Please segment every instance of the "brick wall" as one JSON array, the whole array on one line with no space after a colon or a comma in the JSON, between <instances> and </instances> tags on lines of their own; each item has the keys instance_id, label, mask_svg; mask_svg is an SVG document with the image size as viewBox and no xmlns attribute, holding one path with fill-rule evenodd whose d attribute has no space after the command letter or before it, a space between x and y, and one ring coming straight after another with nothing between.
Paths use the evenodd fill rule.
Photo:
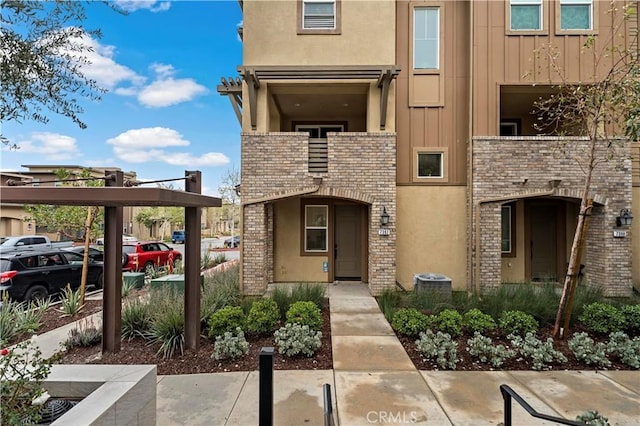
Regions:
<instances>
[{"instance_id":1,"label":"brick wall","mask_svg":"<svg viewBox=\"0 0 640 426\"><path fill-rule=\"evenodd\" d=\"M263 294L269 283L273 281L273 210L269 203L294 192L308 190L316 185L314 178L323 178L314 195L341 198L360 202L369 206L368 243L368 268L369 284L372 294L378 295L385 289L395 287L396 221L396 133L342 133L330 134L328 138L328 173L310 174L308 170L308 136L303 133L277 132L270 133L248 132L242 134L241 152L242 156L241 194L244 207L242 258L243 278L243 291L247 294ZM384 207L390 216L390 236L378 236L380 217Z\"/></svg>"},{"instance_id":2,"label":"brick wall","mask_svg":"<svg viewBox=\"0 0 640 426\"><path fill-rule=\"evenodd\" d=\"M517 138L479 137L473 139L472 154L472 193L473 201L472 234L473 253L471 262L473 283L483 291L487 291L500 285L501 276L500 229L500 206L509 200L532 198L545 192L554 191L548 197L579 202L584 184L584 174L574 158L584 156L589 141L579 138L522 137ZM632 291L631 266L631 229L626 229L629 235L625 238L614 238L615 220L621 209L631 207L632 183L630 153L628 144L623 143L615 160L601 163L595 168L591 185L590 195L595 201L589 225L585 254L585 275L588 285L601 286L605 294L611 296L629 296ZM561 144L571 147L569 156L558 149ZM549 182L553 179L561 179L559 186L555 190Z\"/></svg>"}]
</instances>

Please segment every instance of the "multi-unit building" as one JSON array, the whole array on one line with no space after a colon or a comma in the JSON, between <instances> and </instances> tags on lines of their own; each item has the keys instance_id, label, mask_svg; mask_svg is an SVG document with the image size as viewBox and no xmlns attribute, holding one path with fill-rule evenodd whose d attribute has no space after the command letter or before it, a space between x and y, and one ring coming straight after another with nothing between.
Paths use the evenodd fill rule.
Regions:
<instances>
[{"instance_id":1,"label":"multi-unit building","mask_svg":"<svg viewBox=\"0 0 640 426\"><path fill-rule=\"evenodd\" d=\"M65 184L57 176L57 171L63 169L69 174L71 178L79 177L84 170L89 170L92 177L101 178L105 176L105 171L120 170L114 167L96 167L88 168L77 165L22 165L27 170L13 173L5 172L0 173L0 182L3 186L8 184L8 180L25 183L30 186L40 186L57 187ZM12 236L39 233L49 233L46 224L40 224L26 220L28 216L23 205L0 203L0 236ZM145 229L135 222L135 208L125 207L123 211L123 233L137 235ZM127 172L124 179L135 180L136 176L135 172ZM55 234L50 235L55 239L61 237ZM2 197L0 193L0 202Z\"/></svg>"},{"instance_id":2,"label":"multi-unit building","mask_svg":"<svg viewBox=\"0 0 640 426\"><path fill-rule=\"evenodd\" d=\"M577 153L589 140L571 135L572 123L563 123L563 136L540 136L533 111L537 99L548 97L563 77L570 83L586 83L602 77L607 69L583 48L595 38L595 47L634 46L631 35L637 33L637 17L630 18L612 38L613 21L610 1L586 0L454 0L445 1L363 0L243 0L243 59L237 79L223 80L218 92L229 97L241 122L242 287L246 294L263 294L270 283L352 280L367 282L373 295L397 285L410 290L416 274L430 272L450 277L454 289L485 292L507 282L563 281L575 231L584 179L583 169L571 158L560 154L559 146L572 145ZM608 295L630 295L634 284L640 289L640 220L627 227L616 222L624 209L640 217L640 187L639 148L637 142L622 141L619 159L601 163L595 170L590 193L594 205L580 271L586 284L601 286ZM548 45L561 66L556 73L543 53Z\"/></svg>"}]
</instances>

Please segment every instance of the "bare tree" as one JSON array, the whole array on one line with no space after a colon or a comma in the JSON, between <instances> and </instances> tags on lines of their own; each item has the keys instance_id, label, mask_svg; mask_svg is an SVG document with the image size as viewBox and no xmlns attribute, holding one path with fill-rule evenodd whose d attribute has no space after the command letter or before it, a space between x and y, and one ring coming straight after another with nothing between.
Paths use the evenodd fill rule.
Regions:
<instances>
[{"instance_id":1,"label":"bare tree","mask_svg":"<svg viewBox=\"0 0 640 426\"><path fill-rule=\"evenodd\" d=\"M224 201L231 205L231 231L232 237L235 233L235 219L237 212L237 206L240 201L239 189L240 179L240 170L232 166L227 172L222 180L222 184L219 186L218 191Z\"/></svg>"},{"instance_id":2,"label":"bare tree","mask_svg":"<svg viewBox=\"0 0 640 426\"><path fill-rule=\"evenodd\" d=\"M637 141L640 128L640 65L637 47L637 28L630 32L628 24L631 19L637 19L637 11L629 3L620 7L621 2L612 2L610 12L614 25L610 33L597 36L590 36L584 46L584 54L592 54L594 61L594 70L601 71L586 83L577 83L569 81L560 63L560 56L554 46L547 46L538 52L547 59L553 73L560 77L561 83L556 85L556 92L548 98L535 103L538 116L538 129L553 134L569 133L588 137L587 149L582 151L569 141L563 140L559 147L562 152L574 160L584 175L578 219L562 293L554 327L554 338L566 338L565 331L568 327L584 243L586 239L588 222L592 207L592 200L590 192L594 170L602 163L621 159L629 138Z\"/></svg>"}]
</instances>

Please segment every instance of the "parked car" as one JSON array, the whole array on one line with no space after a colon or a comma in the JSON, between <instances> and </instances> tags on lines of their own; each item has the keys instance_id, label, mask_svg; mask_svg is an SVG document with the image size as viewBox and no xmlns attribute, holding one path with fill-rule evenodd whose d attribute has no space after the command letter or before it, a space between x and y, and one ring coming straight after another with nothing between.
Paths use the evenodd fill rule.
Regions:
<instances>
[{"instance_id":1,"label":"parked car","mask_svg":"<svg viewBox=\"0 0 640 426\"><path fill-rule=\"evenodd\" d=\"M10 253L0 254L0 293L6 291L11 298L18 301L28 301L45 298L59 293L68 285L74 290L80 287L83 259L81 255L67 250L57 249ZM88 265L87 283L97 288L103 288L103 262L90 261Z\"/></svg>"},{"instance_id":2,"label":"parked car","mask_svg":"<svg viewBox=\"0 0 640 426\"><path fill-rule=\"evenodd\" d=\"M123 234L122 238L122 242L125 243L133 243L138 242L138 241L136 237L131 235ZM103 236L101 237L100 237L95 240L95 244L100 245L104 245L104 236Z\"/></svg>"},{"instance_id":3,"label":"parked car","mask_svg":"<svg viewBox=\"0 0 640 426\"><path fill-rule=\"evenodd\" d=\"M22 235L24 236L6 237L0 244L0 252L6 253L12 251L16 252L19 251L24 251L37 249L38 250L45 249L69 247L73 245L73 241L52 242L46 235Z\"/></svg>"},{"instance_id":4,"label":"parked car","mask_svg":"<svg viewBox=\"0 0 640 426\"><path fill-rule=\"evenodd\" d=\"M122 262L124 270L137 272L142 271L149 275L153 270L164 266L175 267L178 263L182 261L182 255L180 251L173 249L164 243L155 241L131 243L123 244L123 258Z\"/></svg>"},{"instance_id":5,"label":"parked car","mask_svg":"<svg viewBox=\"0 0 640 426\"><path fill-rule=\"evenodd\" d=\"M177 244L175 243L180 243L184 244L185 242L185 231L183 230L176 230L178 231L173 231L172 236L172 243Z\"/></svg>"},{"instance_id":6,"label":"parked car","mask_svg":"<svg viewBox=\"0 0 640 426\"><path fill-rule=\"evenodd\" d=\"M89 247L88 256L91 260L103 262L104 260L104 252L94 247ZM64 250L76 253L82 256L84 255L84 245L80 246L77 246L65 248Z\"/></svg>"},{"instance_id":7,"label":"parked car","mask_svg":"<svg viewBox=\"0 0 640 426\"><path fill-rule=\"evenodd\" d=\"M228 238L223 242L223 246L227 248L235 248L239 247L240 243L240 238L239 236L236 236Z\"/></svg>"}]
</instances>

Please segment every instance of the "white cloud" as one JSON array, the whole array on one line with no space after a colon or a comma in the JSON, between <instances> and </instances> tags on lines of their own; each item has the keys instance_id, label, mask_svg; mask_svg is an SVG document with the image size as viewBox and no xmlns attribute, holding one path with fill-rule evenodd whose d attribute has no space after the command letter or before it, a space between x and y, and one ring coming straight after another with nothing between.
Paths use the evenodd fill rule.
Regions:
<instances>
[{"instance_id":1,"label":"white cloud","mask_svg":"<svg viewBox=\"0 0 640 426\"><path fill-rule=\"evenodd\" d=\"M75 139L69 136L47 132L33 132L29 139L17 141L19 148L16 152L21 153L36 154L46 158L47 160L56 161L66 160L78 157L80 153Z\"/></svg>"},{"instance_id":2,"label":"white cloud","mask_svg":"<svg viewBox=\"0 0 640 426\"><path fill-rule=\"evenodd\" d=\"M114 58L116 51L115 46L103 45L96 40L87 35L85 35L77 39L77 43L86 46L88 49L79 54L68 51L64 52L80 58L80 66L85 77L95 80L99 86L109 90L113 90L120 84L127 84L135 87L144 84L145 77L139 75L129 68L116 62ZM121 88L115 90L127 90Z\"/></svg>"},{"instance_id":3,"label":"white cloud","mask_svg":"<svg viewBox=\"0 0 640 426\"><path fill-rule=\"evenodd\" d=\"M187 146L191 143L184 139L180 133L170 128L157 127L149 128L131 129L113 138L108 139L107 143L112 145L116 148L133 149L155 148L173 146Z\"/></svg>"},{"instance_id":4,"label":"white cloud","mask_svg":"<svg viewBox=\"0 0 640 426\"><path fill-rule=\"evenodd\" d=\"M168 10L170 7L170 1L140 0L116 0L115 2L118 6L127 11L131 12L142 9L147 9L152 12L160 12Z\"/></svg>"},{"instance_id":5,"label":"white cloud","mask_svg":"<svg viewBox=\"0 0 640 426\"><path fill-rule=\"evenodd\" d=\"M155 63L149 67L157 74L157 79L152 83L142 89L138 95L139 102L148 107L164 107L188 101L199 95L204 94L208 92L207 88L199 84L192 79L177 79L173 78L175 71L172 65Z\"/></svg>"},{"instance_id":6,"label":"white cloud","mask_svg":"<svg viewBox=\"0 0 640 426\"><path fill-rule=\"evenodd\" d=\"M196 155L190 153L169 151L162 148L180 147L189 146L190 142L184 139L180 133L172 129L159 127L151 128L131 129L113 138L108 139L107 143L113 145L114 154L121 160L131 163L160 162L175 166L185 166L214 167L229 164L229 159L224 154L212 152Z\"/></svg>"}]
</instances>

